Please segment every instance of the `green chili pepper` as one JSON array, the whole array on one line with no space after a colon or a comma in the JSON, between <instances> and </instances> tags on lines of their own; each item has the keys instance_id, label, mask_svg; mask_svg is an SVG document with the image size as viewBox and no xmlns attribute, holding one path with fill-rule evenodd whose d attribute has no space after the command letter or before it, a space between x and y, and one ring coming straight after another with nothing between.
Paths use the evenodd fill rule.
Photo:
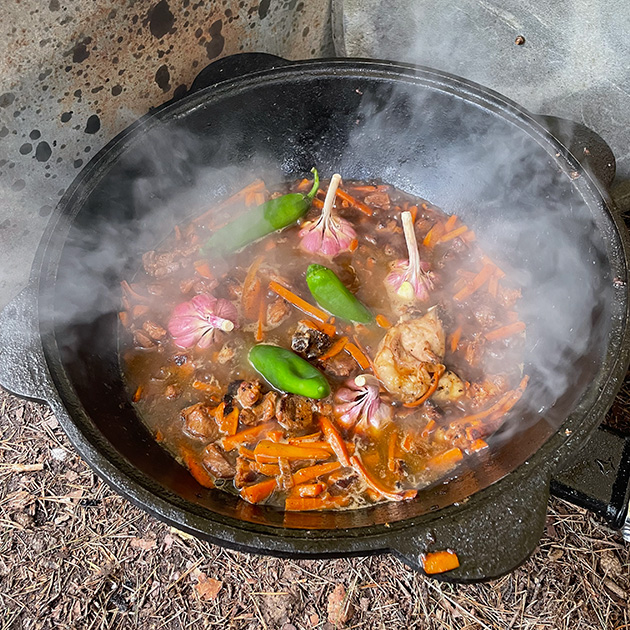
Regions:
<instances>
[{"instance_id":1,"label":"green chili pepper","mask_svg":"<svg viewBox=\"0 0 630 630\"><path fill-rule=\"evenodd\" d=\"M319 187L319 177L317 171L314 167L311 171L314 177L313 186L308 194L296 193L287 194L270 200L239 217L218 230L205 242L201 248L202 255L225 254L235 251L273 232L284 228L294 223L300 218L306 214Z\"/></svg>"},{"instance_id":2,"label":"green chili pepper","mask_svg":"<svg viewBox=\"0 0 630 630\"><path fill-rule=\"evenodd\" d=\"M249 353L249 361L256 371L260 374L274 387L282 391L296 394L315 399L320 399L330 395L330 386L323 374L308 362L289 350L278 346L260 344L253 347Z\"/></svg>"},{"instance_id":3,"label":"green chili pepper","mask_svg":"<svg viewBox=\"0 0 630 630\"><path fill-rule=\"evenodd\" d=\"M346 287L332 270L319 264L311 264L308 268L306 274L306 281L310 291L314 298L320 306L333 315L348 320L367 324L374 321L374 316Z\"/></svg>"}]
</instances>

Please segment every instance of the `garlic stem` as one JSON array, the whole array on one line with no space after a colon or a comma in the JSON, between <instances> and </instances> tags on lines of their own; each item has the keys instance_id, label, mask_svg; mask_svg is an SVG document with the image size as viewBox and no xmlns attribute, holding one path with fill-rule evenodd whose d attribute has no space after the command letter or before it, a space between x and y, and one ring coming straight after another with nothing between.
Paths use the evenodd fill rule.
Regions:
<instances>
[{"instance_id":1,"label":"garlic stem","mask_svg":"<svg viewBox=\"0 0 630 630\"><path fill-rule=\"evenodd\" d=\"M337 173L332 175L325 199L322 211L321 220L326 224L327 224L331 216L337 189L341 181L341 175Z\"/></svg>"},{"instance_id":2,"label":"garlic stem","mask_svg":"<svg viewBox=\"0 0 630 630\"><path fill-rule=\"evenodd\" d=\"M409 268L415 275L420 269L420 261L417 242L415 232L412 215L409 211L406 211L401 214L401 218L403 226L403 230L409 256Z\"/></svg>"}]
</instances>

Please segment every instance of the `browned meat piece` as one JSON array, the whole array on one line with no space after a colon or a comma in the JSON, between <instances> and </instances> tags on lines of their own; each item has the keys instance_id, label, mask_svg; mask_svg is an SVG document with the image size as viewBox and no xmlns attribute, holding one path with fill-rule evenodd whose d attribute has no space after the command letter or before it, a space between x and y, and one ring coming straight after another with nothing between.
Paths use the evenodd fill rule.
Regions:
<instances>
[{"instance_id":1,"label":"browned meat piece","mask_svg":"<svg viewBox=\"0 0 630 630\"><path fill-rule=\"evenodd\" d=\"M236 301L240 300L242 295L242 284L236 278L229 276L219 284L217 297L224 297L229 300Z\"/></svg>"},{"instance_id":2,"label":"browned meat piece","mask_svg":"<svg viewBox=\"0 0 630 630\"><path fill-rule=\"evenodd\" d=\"M509 387L509 379L504 375L500 375L488 376L482 383L474 382L469 385L468 390L468 394L471 400L476 407L485 407L493 399L498 397L507 391Z\"/></svg>"},{"instance_id":3,"label":"browned meat piece","mask_svg":"<svg viewBox=\"0 0 630 630\"><path fill-rule=\"evenodd\" d=\"M280 397L277 402L275 412L276 418L279 424L290 432L294 432L308 429L313 423L313 413L311 404L308 400L301 396L291 394L287 394Z\"/></svg>"},{"instance_id":4,"label":"browned meat piece","mask_svg":"<svg viewBox=\"0 0 630 630\"><path fill-rule=\"evenodd\" d=\"M192 277L194 278L189 278L184 280L180 282L179 289L182 294L187 294L191 292L196 282L196 278Z\"/></svg>"},{"instance_id":5,"label":"browned meat piece","mask_svg":"<svg viewBox=\"0 0 630 630\"><path fill-rule=\"evenodd\" d=\"M279 296L269 304L267 308L265 330L271 330L277 327L285 321L292 313L292 309L288 302Z\"/></svg>"},{"instance_id":6,"label":"browned meat piece","mask_svg":"<svg viewBox=\"0 0 630 630\"><path fill-rule=\"evenodd\" d=\"M249 408L245 408L240 411L239 416L239 422L249 426L256 425L260 423L260 422L256 414L253 410Z\"/></svg>"},{"instance_id":7,"label":"browned meat piece","mask_svg":"<svg viewBox=\"0 0 630 630\"><path fill-rule=\"evenodd\" d=\"M136 319L149 312L149 307L145 305L134 305L131 311L132 315L133 318Z\"/></svg>"},{"instance_id":8,"label":"browned meat piece","mask_svg":"<svg viewBox=\"0 0 630 630\"><path fill-rule=\"evenodd\" d=\"M209 444L205 449L203 455L202 462L205 468L216 478L230 478L234 477L236 470L234 466L229 462L226 459L217 446L213 444Z\"/></svg>"},{"instance_id":9,"label":"browned meat piece","mask_svg":"<svg viewBox=\"0 0 630 630\"><path fill-rule=\"evenodd\" d=\"M479 365L483 357L485 346L485 338L477 335L477 338L471 341L462 344L464 351L464 358L470 365L474 367Z\"/></svg>"},{"instance_id":10,"label":"browned meat piece","mask_svg":"<svg viewBox=\"0 0 630 630\"><path fill-rule=\"evenodd\" d=\"M309 328L300 322L292 338L291 345L292 350L298 354L309 360L315 359L327 351L332 344L331 338L323 332Z\"/></svg>"},{"instance_id":11,"label":"browned meat piece","mask_svg":"<svg viewBox=\"0 0 630 630\"><path fill-rule=\"evenodd\" d=\"M521 297L521 289L515 289L505 288L499 285L498 296L498 302L503 306L508 309L512 309L516 303Z\"/></svg>"},{"instance_id":12,"label":"browned meat piece","mask_svg":"<svg viewBox=\"0 0 630 630\"><path fill-rule=\"evenodd\" d=\"M167 332L164 328L160 326L152 320L148 320L144 322L142 327L148 334L152 339L157 340L161 340L166 336Z\"/></svg>"},{"instance_id":13,"label":"browned meat piece","mask_svg":"<svg viewBox=\"0 0 630 630\"><path fill-rule=\"evenodd\" d=\"M178 397L179 393L179 391L173 384L166 386L164 394L167 399L172 400Z\"/></svg>"},{"instance_id":14,"label":"browned meat piece","mask_svg":"<svg viewBox=\"0 0 630 630\"><path fill-rule=\"evenodd\" d=\"M236 461L236 470L234 480L234 486L239 489L252 482L257 478L257 473L251 469L249 460L241 456L239 456Z\"/></svg>"},{"instance_id":15,"label":"browned meat piece","mask_svg":"<svg viewBox=\"0 0 630 630\"><path fill-rule=\"evenodd\" d=\"M264 423L269 421L275 417L276 411L276 404L277 396L276 392L268 392L263 398L262 402L252 409L252 410L256 416L258 423Z\"/></svg>"},{"instance_id":16,"label":"browned meat piece","mask_svg":"<svg viewBox=\"0 0 630 630\"><path fill-rule=\"evenodd\" d=\"M242 408L250 408L256 404L261 396L261 390L262 384L258 381L242 381L239 386L237 391L234 397Z\"/></svg>"},{"instance_id":17,"label":"browned meat piece","mask_svg":"<svg viewBox=\"0 0 630 630\"><path fill-rule=\"evenodd\" d=\"M391 204L390 197L386 193L380 192L376 192L367 195L364 199L364 201L367 205L375 207L386 210L388 210L391 208Z\"/></svg>"},{"instance_id":18,"label":"browned meat piece","mask_svg":"<svg viewBox=\"0 0 630 630\"><path fill-rule=\"evenodd\" d=\"M473 313L476 320L483 329L488 329L494 326L496 321L496 311L488 304L482 302L476 305L475 305Z\"/></svg>"},{"instance_id":19,"label":"browned meat piece","mask_svg":"<svg viewBox=\"0 0 630 630\"><path fill-rule=\"evenodd\" d=\"M217 356L217 362L222 365L227 363L233 359L235 354L235 350L233 346L228 342L223 345Z\"/></svg>"},{"instance_id":20,"label":"browned meat piece","mask_svg":"<svg viewBox=\"0 0 630 630\"><path fill-rule=\"evenodd\" d=\"M147 290L151 295L158 296L163 296L165 292L165 289L163 285L158 283L155 283L147 285Z\"/></svg>"},{"instance_id":21,"label":"browned meat piece","mask_svg":"<svg viewBox=\"0 0 630 630\"><path fill-rule=\"evenodd\" d=\"M145 253L142 258L144 268L147 274L157 278L161 278L171 274L180 269L182 264L176 259L180 257L178 252L170 252L158 253L152 250Z\"/></svg>"},{"instance_id":22,"label":"browned meat piece","mask_svg":"<svg viewBox=\"0 0 630 630\"><path fill-rule=\"evenodd\" d=\"M358 475L353 468L342 468L330 474L327 479L329 486L329 492L333 495L342 494L346 494L349 488L358 482Z\"/></svg>"},{"instance_id":23,"label":"browned meat piece","mask_svg":"<svg viewBox=\"0 0 630 630\"><path fill-rule=\"evenodd\" d=\"M185 408L180 412L182 420L184 421L184 432L192 438L200 439L204 439L211 441L218 437L218 428L212 415L210 407L202 403L198 403Z\"/></svg>"},{"instance_id":24,"label":"browned meat piece","mask_svg":"<svg viewBox=\"0 0 630 630\"><path fill-rule=\"evenodd\" d=\"M134 341L135 345L142 348L149 348L154 347L155 343L146 333L141 330L137 330L133 332Z\"/></svg>"},{"instance_id":25,"label":"browned meat piece","mask_svg":"<svg viewBox=\"0 0 630 630\"><path fill-rule=\"evenodd\" d=\"M341 352L334 356L325 360L319 364L326 374L339 378L347 378L354 372L358 370L358 366L352 357L345 352Z\"/></svg>"}]
</instances>

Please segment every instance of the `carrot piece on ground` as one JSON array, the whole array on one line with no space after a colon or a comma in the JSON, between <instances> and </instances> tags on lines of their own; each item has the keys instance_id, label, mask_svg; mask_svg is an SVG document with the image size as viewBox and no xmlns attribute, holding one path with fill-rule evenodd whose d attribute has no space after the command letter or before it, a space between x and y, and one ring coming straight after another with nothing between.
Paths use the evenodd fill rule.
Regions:
<instances>
[{"instance_id":1,"label":"carrot piece on ground","mask_svg":"<svg viewBox=\"0 0 630 630\"><path fill-rule=\"evenodd\" d=\"M526 328L526 324L520 320L489 332L484 335L487 341L497 341L514 335L523 332Z\"/></svg>"},{"instance_id":2,"label":"carrot piece on ground","mask_svg":"<svg viewBox=\"0 0 630 630\"><path fill-rule=\"evenodd\" d=\"M272 423L268 423L248 428L232 436L229 436L222 439L222 446L225 451L230 451L242 444L246 444L254 442L261 435L271 429L273 425Z\"/></svg>"},{"instance_id":3,"label":"carrot piece on ground","mask_svg":"<svg viewBox=\"0 0 630 630\"><path fill-rule=\"evenodd\" d=\"M259 455L270 457L283 457L290 460L325 460L329 459L331 454L328 450L303 446L293 445L273 442L269 440L262 440L256 446L254 451L257 461L259 460Z\"/></svg>"},{"instance_id":4,"label":"carrot piece on ground","mask_svg":"<svg viewBox=\"0 0 630 630\"><path fill-rule=\"evenodd\" d=\"M265 323L266 315L266 303L263 295L259 305L259 311L257 327L255 338L256 342L261 342L264 336L263 327Z\"/></svg>"},{"instance_id":5,"label":"carrot piece on ground","mask_svg":"<svg viewBox=\"0 0 630 630\"><path fill-rule=\"evenodd\" d=\"M338 188L336 192L336 196L352 205L368 216L373 216L374 210L362 202L359 201L340 188Z\"/></svg>"},{"instance_id":6,"label":"carrot piece on ground","mask_svg":"<svg viewBox=\"0 0 630 630\"><path fill-rule=\"evenodd\" d=\"M352 357L363 370L367 369L371 367L371 362L368 358L362 351L355 343L348 342L344 348Z\"/></svg>"},{"instance_id":7,"label":"carrot piece on ground","mask_svg":"<svg viewBox=\"0 0 630 630\"><path fill-rule=\"evenodd\" d=\"M427 468L434 469L449 469L455 465L455 464L463 459L463 454L460 448L455 447L450 449L431 458L427 462Z\"/></svg>"},{"instance_id":8,"label":"carrot piece on ground","mask_svg":"<svg viewBox=\"0 0 630 630\"><path fill-rule=\"evenodd\" d=\"M376 322L379 327L385 329L389 329L392 325L390 321L383 315L379 313L376 317Z\"/></svg>"},{"instance_id":9,"label":"carrot piece on ground","mask_svg":"<svg viewBox=\"0 0 630 630\"><path fill-rule=\"evenodd\" d=\"M269 286L270 290L279 295L296 307L309 315L322 322L326 322L329 317L325 312L313 306L286 288L275 281L270 281Z\"/></svg>"},{"instance_id":10,"label":"carrot piece on ground","mask_svg":"<svg viewBox=\"0 0 630 630\"><path fill-rule=\"evenodd\" d=\"M441 243L449 242L450 241L465 234L468 230L467 226L463 225L451 231L444 234L439 238L438 242Z\"/></svg>"},{"instance_id":11,"label":"carrot piece on ground","mask_svg":"<svg viewBox=\"0 0 630 630\"><path fill-rule=\"evenodd\" d=\"M427 423L423 429L421 433L421 437L424 438L428 437L435 427L436 426L436 422L434 419L430 419Z\"/></svg>"},{"instance_id":12,"label":"carrot piece on ground","mask_svg":"<svg viewBox=\"0 0 630 630\"><path fill-rule=\"evenodd\" d=\"M280 473L280 469L278 463L268 463L252 461L249 464L251 469L259 473L269 477L277 477Z\"/></svg>"},{"instance_id":13,"label":"carrot piece on ground","mask_svg":"<svg viewBox=\"0 0 630 630\"><path fill-rule=\"evenodd\" d=\"M344 336L339 338L327 351L318 358L318 360L322 361L335 356L341 352L344 348L348 342L348 338Z\"/></svg>"},{"instance_id":14,"label":"carrot piece on ground","mask_svg":"<svg viewBox=\"0 0 630 630\"><path fill-rule=\"evenodd\" d=\"M317 330L331 337L333 337L336 333L336 329L333 323L324 322L326 323L318 322L314 322L310 320L300 320L299 323L308 327L312 329Z\"/></svg>"},{"instance_id":15,"label":"carrot piece on ground","mask_svg":"<svg viewBox=\"0 0 630 630\"><path fill-rule=\"evenodd\" d=\"M404 403L404 407L411 408L419 406L425 402L437 389L439 381L441 377L445 371L445 367L442 365L438 365L432 376L432 380L430 385L426 392L420 398L415 401L411 403Z\"/></svg>"},{"instance_id":16,"label":"carrot piece on ground","mask_svg":"<svg viewBox=\"0 0 630 630\"><path fill-rule=\"evenodd\" d=\"M462 330L462 326L458 326L458 327L453 333L450 340L450 349L452 353L456 352L459 343L461 338Z\"/></svg>"},{"instance_id":17,"label":"carrot piece on ground","mask_svg":"<svg viewBox=\"0 0 630 630\"><path fill-rule=\"evenodd\" d=\"M469 297L484 285L490 278L494 272L494 266L490 264L485 264L481 270L473 279L470 283L457 293L454 296L454 300L461 301Z\"/></svg>"},{"instance_id":18,"label":"carrot piece on ground","mask_svg":"<svg viewBox=\"0 0 630 630\"><path fill-rule=\"evenodd\" d=\"M327 495L316 497L302 497L290 496L286 498L285 505L285 510L290 511L306 511L330 509L342 507L348 504L350 500L349 497L339 496L331 496Z\"/></svg>"},{"instance_id":19,"label":"carrot piece on ground","mask_svg":"<svg viewBox=\"0 0 630 630\"><path fill-rule=\"evenodd\" d=\"M291 496L304 497L315 497L321 494L325 490L326 486L323 482L319 482L309 484L309 483L294 485L290 493Z\"/></svg>"},{"instance_id":20,"label":"carrot piece on ground","mask_svg":"<svg viewBox=\"0 0 630 630\"><path fill-rule=\"evenodd\" d=\"M343 466L349 466L350 462L347 447L341 435L326 416L320 415L319 420L320 427L328 443L329 443L338 459Z\"/></svg>"},{"instance_id":21,"label":"carrot piece on ground","mask_svg":"<svg viewBox=\"0 0 630 630\"><path fill-rule=\"evenodd\" d=\"M240 492L240 497L250 503L260 503L269 497L277 486L276 479L268 479L249 486L242 488Z\"/></svg>"},{"instance_id":22,"label":"carrot piece on ground","mask_svg":"<svg viewBox=\"0 0 630 630\"><path fill-rule=\"evenodd\" d=\"M293 477L295 485L307 482L330 473L342 467L339 462L330 462L328 463L319 464L303 468L293 473Z\"/></svg>"},{"instance_id":23,"label":"carrot piece on ground","mask_svg":"<svg viewBox=\"0 0 630 630\"><path fill-rule=\"evenodd\" d=\"M444 551L425 553L422 560L423 564L423 569L426 574L431 575L446 572L458 568L460 565L459 560L455 552L448 550Z\"/></svg>"},{"instance_id":24,"label":"carrot piece on ground","mask_svg":"<svg viewBox=\"0 0 630 630\"><path fill-rule=\"evenodd\" d=\"M134 403L139 401L141 399L143 390L143 386L141 385L136 389L134 394L132 400Z\"/></svg>"},{"instance_id":25,"label":"carrot piece on ground","mask_svg":"<svg viewBox=\"0 0 630 630\"><path fill-rule=\"evenodd\" d=\"M411 499L415 497L417 493L417 490L398 491L391 490L382 485L382 483L371 475L360 459L356 456L353 456L349 459L351 464L364 480L368 486L370 488L389 500L398 501Z\"/></svg>"},{"instance_id":26,"label":"carrot piece on ground","mask_svg":"<svg viewBox=\"0 0 630 630\"><path fill-rule=\"evenodd\" d=\"M195 218L192 222L196 224L202 224L219 210L229 206L233 203L245 199L247 195L253 192L262 192L266 186L262 180L257 179L239 191L210 209L206 212Z\"/></svg>"},{"instance_id":27,"label":"carrot piece on ground","mask_svg":"<svg viewBox=\"0 0 630 630\"><path fill-rule=\"evenodd\" d=\"M396 445L398 436L398 432L395 428L390 434L388 444L388 460L387 467L390 472L396 472L397 468L398 468L395 454L396 450Z\"/></svg>"},{"instance_id":28,"label":"carrot piece on ground","mask_svg":"<svg viewBox=\"0 0 630 630\"><path fill-rule=\"evenodd\" d=\"M201 486L208 488L214 488L215 486L214 480L211 476L197 459L193 452L187 449L182 449L182 458L186 466L193 477Z\"/></svg>"},{"instance_id":29,"label":"carrot piece on ground","mask_svg":"<svg viewBox=\"0 0 630 630\"><path fill-rule=\"evenodd\" d=\"M194 263L194 267L197 274L204 278L208 279L212 279L213 275L209 263L205 260L199 260Z\"/></svg>"}]
</instances>

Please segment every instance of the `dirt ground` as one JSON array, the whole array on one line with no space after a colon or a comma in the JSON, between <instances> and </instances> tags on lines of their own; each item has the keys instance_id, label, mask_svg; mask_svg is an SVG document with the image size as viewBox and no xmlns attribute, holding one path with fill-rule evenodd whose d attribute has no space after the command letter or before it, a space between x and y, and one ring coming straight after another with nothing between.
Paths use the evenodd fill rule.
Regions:
<instances>
[{"instance_id":1,"label":"dirt ground","mask_svg":"<svg viewBox=\"0 0 630 630\"><path fill-rule=\"evenodd\" d=\"M426 579L390 555L330 561L283 560L228 551L172 529L134 507L106 487L77 456L48 408L0 393L0 630L52 629L95 630L118 628L182 630L213 627L292 630L309 628L424 629L485 629L622 630L630 627L630 545L593 515L556 499L550 502L546 532L532 558L508 576L488 584L453 586Z\"/></svg>"}]
</instances>

